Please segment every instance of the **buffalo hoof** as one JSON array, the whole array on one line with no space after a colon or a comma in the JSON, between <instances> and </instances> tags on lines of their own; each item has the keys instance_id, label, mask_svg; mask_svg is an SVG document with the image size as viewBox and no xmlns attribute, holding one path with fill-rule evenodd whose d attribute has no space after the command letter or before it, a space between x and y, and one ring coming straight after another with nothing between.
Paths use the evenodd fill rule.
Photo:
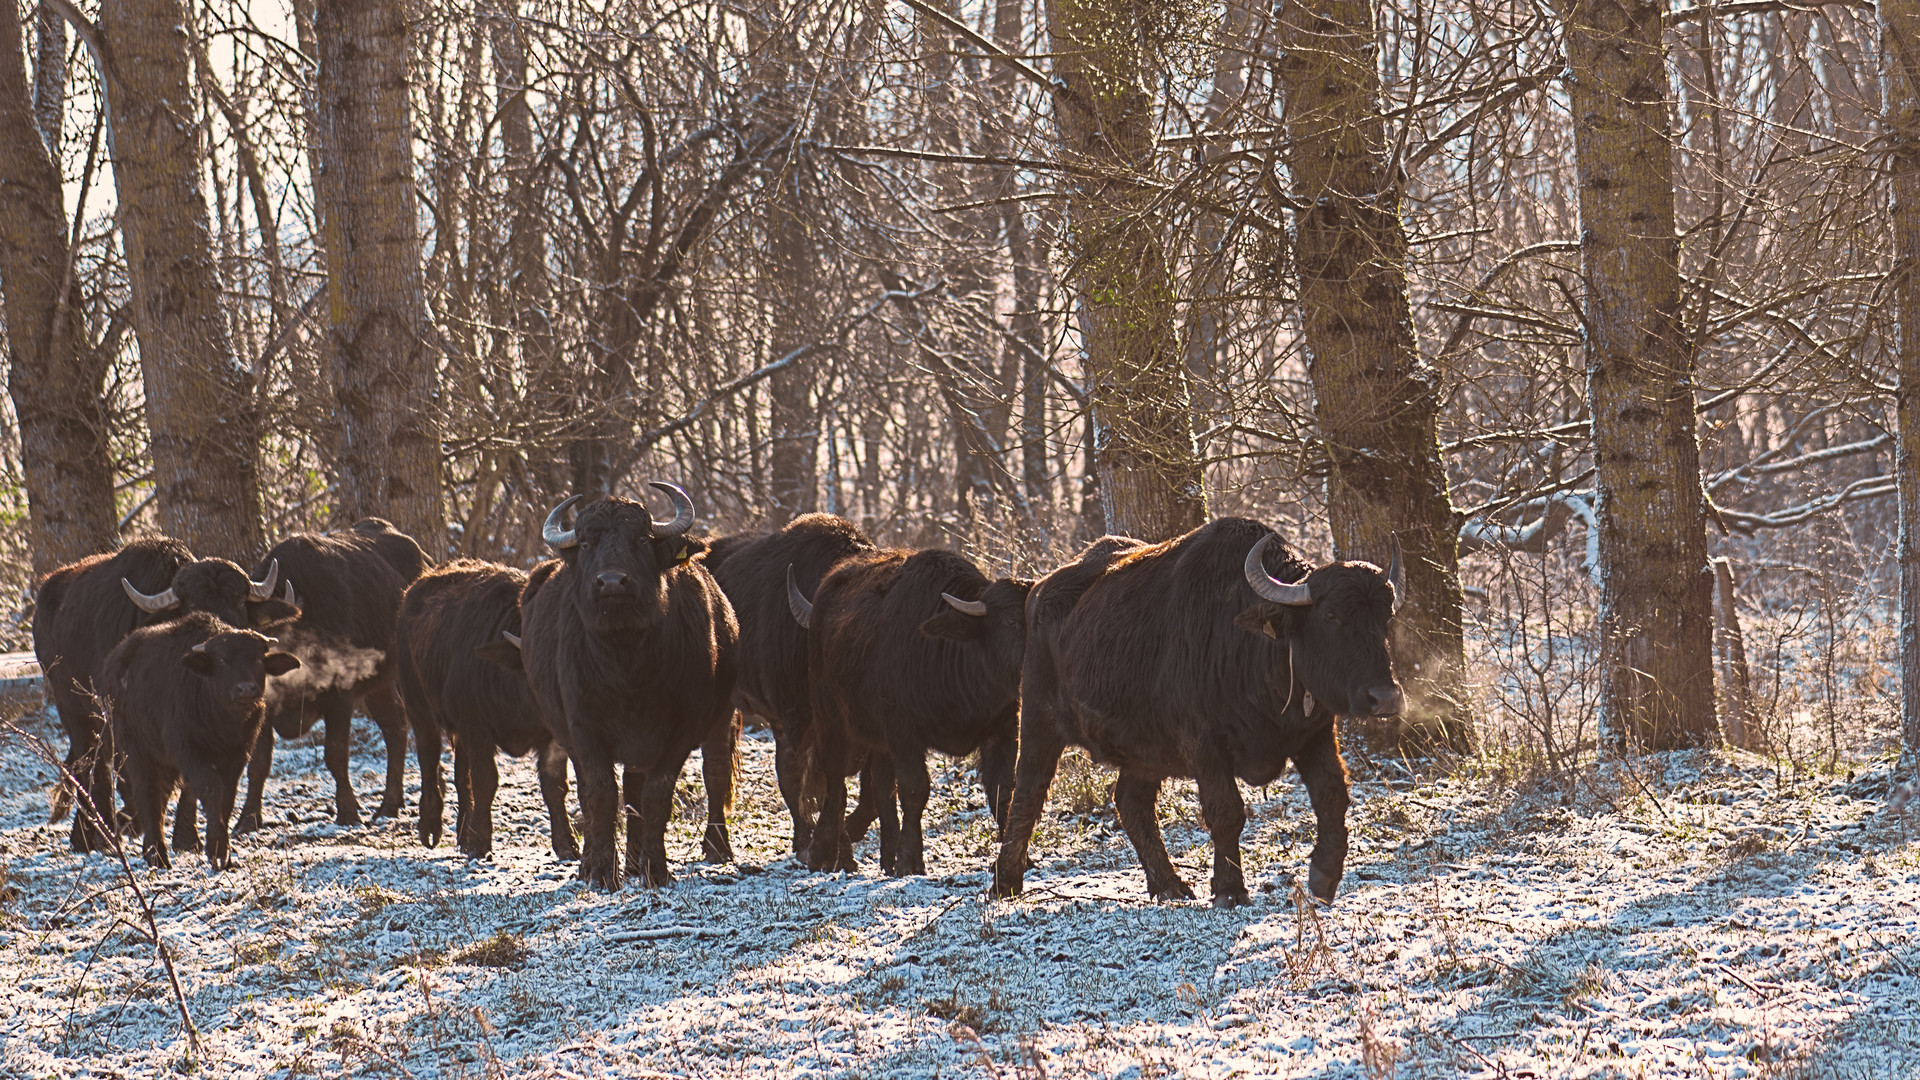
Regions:
<instances>
[{"instance_id":1,"label":"buffalo hoof","mask_svg":"<svg viewBox=\"0 0 1920 1080\"><path fill-rule=\"evenodd\" d=\"M348 827L356 827L362 824L362 819L356 806L340 810L336 815L336 825Z\"/></svg>"},{"instance_id":2,"label":"buffalo hoof","mask_svg":"<svg viewBox=\"0 0 1920 1080\"><path fill-rule=\"evenodd\" d=\"M1327 872L1318 867L1309 867L1308 890L1313 896L1322 901L1330 903L1334 899L1343 873L1338 870Z\"/></svg>"},{"instance_id":3,"label":"buffalo hoof","mask_svg":"<svg viewBox=\"0 0 1920 1080\"><path fill-rule=\"evenodd\" d=\"M197 831L190 832L181 830L176 830L171 843L174 851L199 853L203 848Z\"/></svg>"},{"instance_id":4,"label":"buffalo hoof","mask_svg":"<svg viewBox=\"0 0 1920 1080\"><path fill-rule=\"evenodd\" d=\"M437 824L430 824L423 820L418 825L418 835L423 845L429 848L436 848L443 835L441 826Z\"/></svg>"},{"instance_id":5,"label":"buffalo hoof","mask_svg":"<svg viewBox=\"0 0 1920 1080\"><path fill-rule=\"evenodd\" d=\"M586 883L589 887L607 892L618 892L621 888L621 874L612 859L602 860L583 860L577 874L578 879Z\"/></svg>"},{"instance_id":6,"label":"buffalo hoof","mask_svg":"<svg viewBox=\"0 0 1920 1080\"><path fill-rule=\"evenodd\" d=\"M798 859L804 859L808 857L812 841L812 834L810 829L806 829L796 826L792 839L792 855Z\"/></svg>"},{"instance_id":7,"label":"buffalo hoof","mask_svg":"<svg viewBox=\"0 0 1920 1080\"><path fill-rule=\"evenodd\" d=\"M393 801L384 801L372 816L373 820L398 818L403 808L402 802L395 800Z\"/></svg>"},{"instance_id":8,"label":"buffalo hoof","mask_svg":"<svg viewBox=\"0 0 1920 1080\"><path fill-rule=\"evenodd\" d=\"M236 835L258 831L262 826L261 817L258 810L242 813L232 830Z\"/></svg>"},{"instance_id":9,"label":"buffalo hoof","mask_svg":"<svg viewBox=\"0 0 1920 1080\"><path fill-rule=\"evenodd\" d=\"M1213 908L1220 909L1227 909L1249 905L1251 901L1249 894L1244 890L1236 893L1218 894L1213 896L1211 902Z\"/></svg>"},{"instance_id":10,"label":"buffalo hoof","mask_svg":"<svg viewBox=\"0 0 1920 1080\"><path fill-rule=\"evenodd\" d=\"M581 854L577 844L570 839L564 843L557 843L553 845L553 854L556 860L563 863L579 862Z\"/></svg>"},{"instance_id":11,"label":"buffalo hoof","mask_svg":"<svg viewBox=\"0 0 1920 1080\"><path fill-rule=\"evenodd\" d=\"M709 863L728 864L734 862L734 854L730 844L730 839L724 825L709 823L702 844L702 860Z\"/></svg>"},{"instance_id":12,"label":"buffalo hoof","mask_svg":"<svg viewBox=\"0 0 1920 1080\"><path fill-rule=\"evenodd\" d=\"M461 845L462 854L471 861L482 861L491 860L492 850L490 843L468 842L470 843Z\"/></svg>"},{"instance_id":13,"label":"buffalo hoof","mask_svg":"<svg viewBox=\"0 0 1920 1080\"><path fill-rule=\"evenodd\" d=\"M143 852L144 859L151 868L158 870L171 869L171 862L167 850L163 848L153 848Z\"/></svg>"},{"instance_id":14,"label":"buffalo hoof","mask_svg":"<svg viewBox=\"0 0 1920 1080\"><path fill-rule=\"evenodd\" d=\"M1021 895L1024 884L1024 874L1012 874L1004 872L996 861L994 869L994 879L990 888L989 897L995 899L1008 899Z\"/></svg>"},{"instance_id":15,"label":"buffalo hoof","mask_svg":"<svg viewBox=\"0 0 1920 1080\"><path fill-rule=\"evenodd\" d=\"M1164 901L1184 900L1189 901L1195 899L1195 895L1187 884L1176 877L1170 881L1157 884L1149 881L1149 893L1153 899Z\"/></svg>"}]
</instances>

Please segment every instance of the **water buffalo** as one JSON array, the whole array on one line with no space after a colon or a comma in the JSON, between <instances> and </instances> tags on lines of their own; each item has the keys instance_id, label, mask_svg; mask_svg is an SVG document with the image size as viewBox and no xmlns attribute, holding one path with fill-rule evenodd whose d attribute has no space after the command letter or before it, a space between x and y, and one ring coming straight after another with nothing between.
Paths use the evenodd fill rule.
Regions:
<instances>
[{"instance_id":1,"label":"water buffalo","mask_svg":"<svg viewBox=\"0 0 1920 1080\"><path fill-rule=\"evenodd\" d=\"M198 804L205 810L207 825L206 859L214 871L230 865L228 829L240 776L265 717L264 697L269 676L281 676L299 667L297 658L276 648L274 640L252 630L238 630L207 612L196 611L175 620L134 630L105 658L99 680L111 715L112 749L127 775L129 803L143 837L143 854L150 865L163 868L171 864L162 834L166 801L176 785L184 782L182 807ZM197 848L197 833L189 821L185 835L193 844L182 844L182 828L176 820L175 850Z\"/></svg>"},{"instance_id":2,"label":"water buffalo","mask_svg":"<svg viewBox=\"0 0 1920 1080\"><path fill-rule=\"evenodd\" d=\"M1025 638L1025 605L1032 581L1012 579L989 580L965 557L943 549L913 552L892 550L853 554L837 562L810 603L792 576L787 587L794 621L809 628L809 664L814 718L827 785L808 863L814 869L851 868L851 857L826 840L838 833L849 746L863 748L874 758L874 787L896 783L901 817L896 842L891 805L880 814L883 852L899 844L890 873L925 874L922 817L932 786L925 759L929 749L956 756L980 751L979 775L996 822L1004 825L1012 790L1021 668Z\"/></svg>"},{"instance_id":3,"label":"water buffalo","mask_svg":"<svg viewBox=\"0 0 1920 1080\"><path fill-rule=\"evenodd\" d=\"M813 820L806 803L819 801L824 777L813 765L813 722L808 678L807 633L791 617L787 592L789 572L799 588L811 594L839 560L876 549L854 523L828 514L807 514L773 534L738 534L716 540L703 560L733 606L739 627L739 676L733 700L742 712L765 719L775 735L775 776L791 816L793 853L804 857L811 843ZM847 827L863 829L872 819L858 810ZM862 808L871 802L863 784Z\"/></svg>"},{"instance_id":4,"label":"water buffalo","mask_svg":"<svg viewBox=\"0 0 1920 1080\"><path fill-rule=\"evenodd\" d=\"M349 769L350 722L357 701L384 735L387 753L386 784L376 817L396 817L402 806L407 725L394 683L393 649L397 615L407 586L421 574L427 559L417 543L384 520L370 517L341 532L293 535L273 547L261 564L279 563L289 596L298 596L302 616L284 632L285 647L303 661L300 675L278 681L268 703L268 719L249 763L247 798L237 827L240 832L260 827L263 786L270 771L274 736L290 739L304 735L318 719L326 720L325 761L336 782L336 822L347 826L362 820Z\"/></svg>"},{"instance_id":5,"label":"water buffalo","mask_svg":"<svg viewBox=\"0 0 1920 1080\"><path fill-rule=\"evenodd\" d=\"M709 572L694 558L703 545L686 535L694 520L693 503L677 486L653 483L673 500L675 517L656 523L642 503L607 495L586 502L569 528L564 514L586 497L574 495L550 511L542 532L559 559L537 567L522 594L523 664L542 716L573 762L586 827L579 877L610 892L621 887L622 865L615 859L616 763L624 767L628 820L625 871L651 886L671 882L664 837L678 775L695 746L702 747L709 813L702 855L714 861L732 860L724 815L732 797L737 628L731 608Z\"/></svg>"},{"instance_id":6,"label":"water buffalo","mask_svg":"<svg viewBox=\"0 0 1920 1080\"><path fill-rule=\"evenodd\" d=\"M556 857L567 862L580 857L566 812L566 754L542 720L521 664L518 644L521 621L519 599L529 577L518 569L461 559L422 575L408 589L397 620L397 676L422 778L418 834L427 846L437 845L443 828L442 733L453 740L457 844L471 858L487 858L492 850L492 808L499 777L493 756L498 749L516 757L537 751L541 792L549 813L552 848Z\"/></svg>"},{"instance_id":7,"label":"water buffalo","mask_svg":"<svg viewBox=\"0 0 1920 1080\"><path fill-rule=\"evenodd\" d=\"M93 701L94 679L109 652L134 629L193 611L209 611L232 625L271 630L293 619L299 610L272 596L278 568L270 564L262 581L252 581L238 565L223 559L195 560L184 543L169 539L140 539L111 554L96 555L50 572L38 585L33 623L34 644L48 695L70 740L65 769L74 777L82 778L99 815L111 814L112 796L109 762L95 751L106 726ZM70 844L77 853L101 849L106 845L91 813L75 815ZM65 815L74 791L64 778L55 796L54 821ZM182 799L182 815L191 829L192 802Z\"/></svg>"},{"instance_id":8,"label":"water buffalo","mask_svg":"<svg viewBox=\"0 0 1920 1080\"><path fill-rule=\"evenodd\" d=\"M1318 819L1308 888L1325 901L1337 891L1347 847L1348 784L1336 737L1335 715L1396 716L1403 702L1387 650L1387 626L1404 587L1397 550L1389 570L1365 562L1339 562L1311 570L1274 531L1255 521L1226 517L1159 545L1108 536L1038 583L1029 599L1017 776L1011 812L995 870L994 894L1007 897L1021 891L1028 845L1065 745L1078 745L1119 770L1115 807L1146 873L1148 890L1155 898L1192 898L1168 858L1154 812L1162 780L1194 776L1214 848L1212 894L1216 906L1248 900L1238 850L1246 811L1234 779L1269 784L1293 760Z\"/></svg>"}]
</instances>

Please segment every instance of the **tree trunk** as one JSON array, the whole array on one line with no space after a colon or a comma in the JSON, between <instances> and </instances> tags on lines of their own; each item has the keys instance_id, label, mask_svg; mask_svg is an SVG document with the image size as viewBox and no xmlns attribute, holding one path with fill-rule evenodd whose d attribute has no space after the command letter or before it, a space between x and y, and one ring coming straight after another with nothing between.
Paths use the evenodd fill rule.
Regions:
<instances>
[{"instance_id":1,"label":"tree trunk","mask_svg":"<svg viewBox=\"0 0 1920 1080\"><path fill-rule=\"evenodd\" d=\"M29 105L45 103L29 96L18 6L0 2L0 194L0 297L6 316L9 370L8 386L20 430L22 462L28 497L35 576L115 545L116 523L107 426L102 407L102 385L108 364L88 340L80 290L68 263L68 231L60 172L42 135L46 118ZM45 67L65 64L65 55L42 52L41 85L51 81ZM50 122L58 140L58 111Z\"/></svg>"},{"instance_id":2,"label":"tree trunk","mask_svg":"<svg viewBox=\"0 0 1920 1080\"><path fill-rule=\"evenodd\" d=\"M1704 505L1694 413L1693 360L1682 322L1672 153L1662 26L1664 5L1626 0L1559 0L1565 28L1583 247L1589 392L1598 493L1601 606L1600 704L1605 736L1616 744L1630 736L1652 750L1716 744L1712 659L1712 574L1705 551Z\"/></svg>"},{"instance_id":3,"label":"tree trunk","mask_svg":"<svg viewBox=\"0 0 1920 1080\"><path fill-rule=\"evenodd\" d=\"M1458 575L1457 524L1437 443L1438 373L1419 356L1409 305L1406 266L1408 243L1379 103L1373 6L1366 0L1319 0L1311 6L1289 1L1282 16L1283 58L1277 66L1285 90L1288 163L1297 202L1310 208L1298 214L1297 259L1305 352L1315 395L1315 413L1330 463L1328 509L1336 557L1388 564L1396 535L1403 553L1409 594L1393 625L1392 647L1396 671L1409 689L1406 723L1458 750L1472 747L1472 731L1463 684L1462 593Z\"/></svg>"},{"instance_id":4,"label":"tree trunk","mask_svg":"<svg viewBox=\"0 0 1920 1080\"><path fill-rule=\"evenodd\" d=\"M1920 262L1920 0L1880 0L1879 9L1881 24L1891 210L1895 260L1892 332L1897 368L1896 468L1898 477L1899 529L1896 549L1900 571L1900 650L1902 669L1902 773L1909 778L1920 777L1920 275L1915 274Z\"/></svg>"},{"instance_id":5,"label":"tree trunk","mask_svg":"<svg viewBox=\"0 0 1920 1080\"><path fill-rule=\"evenodd\" d=\"M436 352L430 341L421 265L421 247L414 191L408 68L412 48L405 5L389 0L320 0L315 9L315 38L318 46L317 109L321 144L315 185L325 231L328 351L341 426L338 460L339 505L347 517L384 516L417 540L432 559L446 554L447 538L441 488Z\"/></svg>"},{"instance_id":6,"label":"tree trunk","mask_svg":"<svg viewBox=\"0 0 1920 1080\"><path fill-rule=\"evenodd\" d=\"M167 533L186 542L199 557L223 556L249 565L261 546L256 455L261 431L249 373L233 351L223 311L208 210L201 189L202 164L189 77L188 12L181 0L108 0L102 5L100 30L116 76L107 77L115 173L132 296L132 320L139 346L160 524Z\"/></svg>"},{"instance_id":7,"label":"tree trunk","mask_svg":"<svg viewBox=\"0 0 1920 1080\"><path fill-rule=\"evenodd\" d=\"M1204 474L1194 439L1190 382L1175 321L1175 300L1161 221L1151 189L1139 179L1152 172L1156 127L1150 86L1158 81L1143 44L1145 12L1128 0L1048 0L1049 30L1056 59L1054 104L1064 158L1076 168L1067 174L1070 259L1094 428L1094 449L1107 532L1155 542L1198 528L1206 517Z\"/></svg>"}]
</instances>

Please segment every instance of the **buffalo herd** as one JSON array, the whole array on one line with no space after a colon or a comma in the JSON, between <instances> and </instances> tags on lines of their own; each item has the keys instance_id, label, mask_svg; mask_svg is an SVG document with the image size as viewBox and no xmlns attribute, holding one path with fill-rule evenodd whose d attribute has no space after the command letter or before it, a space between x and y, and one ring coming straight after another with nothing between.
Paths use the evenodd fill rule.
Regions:
<instances>
[{"instance_id":1,"label":"buffalo herd","mask_svg":"<svg viewBox=\"0 0 1920 1080\"><path fill-rule=\"evenodd\" d=\"M149 864L201 848L196 817L205 812L208 866L229 865L229 827L243 770L249 785L234 831L258 829L275 737L297 738L322 719L339 824L362 820L348 765L349 725L357 707L381 729L388 758L378 817L401 813L409 726L421 777L418 835L430 847L444 838L443 741L453 744L455 844L473 859L491 855L498 752L535 755L555 855L597 889L672 881L664 837L682 767L699 747L708 803L703 859L732 861L728 825L741 716L759 718L774 732L776 779L791 818L793 853L813 870L856 870L852 849L877 821L881 868L895 875L927 872L922 818L932 790L926 755L971 756L1000 837L991 890L1002 898L1021 892L1031 839L1065 748L1076 745L1118 772L1113 803L1155 898L1192 898L1167 855L1155 807L1164 780L1193 777L1213 847L1212 900L1219 906L1248 901L1239 848L1246 813L1236 780L1265 785L1293 763L1317 817L1307 887L1323 901L1335 896L1346 857L1348 782L1336 735L1336 716L1396 716L1404 699L1388 658L1388 624L1404 590L1398 550L1387 569L1359 561L1311 567L1270 527L1225 517L1161 544L1106 536L1042 579L993 578L953 551L882 549L844 518L809 513L776 532L695 537L693 501L675 485L654 482L674 511L661 521L643 503L613 496L568 498L548 514L542 534L554 557L528 571L465 559L434 567L416 542L381 519L282 540L250 572L222 559L197 559L177 540L144 540L54 571L38 584L33 635L50 699L71 741L54 817L78 803L70 844L80 853L112 848L114 831L137 828ZM577 785L584 834L577 841L566 808L568 762ZM170 843L164 834L166 803L179 790Z\"/></svg>"}]
</instances>

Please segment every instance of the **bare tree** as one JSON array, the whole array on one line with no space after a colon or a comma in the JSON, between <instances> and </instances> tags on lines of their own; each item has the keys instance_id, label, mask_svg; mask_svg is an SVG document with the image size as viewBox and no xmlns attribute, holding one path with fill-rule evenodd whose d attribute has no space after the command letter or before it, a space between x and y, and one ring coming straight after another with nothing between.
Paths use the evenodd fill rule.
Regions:
<instances>
[{"instance_id":1,"label":"bare tree","mask_svg":"<svg viewBox=\"0 0 1920 1080\"><path fill-rule=\"evenodd\" d=\"M1693 357L1683 320L1675 220L1674 170L1661 5L1618 0L1562 0L1582 232L1588 379L1599 508L1601 627L1600 700L1610 736L1661 749L1717 743L1713 688L1713 576L1706 557L1704 501L1695 428Z\"/></svg>"},{"instance_id":2,"label":"bare tree","mask_svg":"<svg viewBox=\"0 0 1920 1080\"><path fill-rule=\"evenodd\" d=\"M1920 262L1920 4L1910 0L1882 0L1878 6L1885 77L1885 121L1892 150L1888 167L1895 265L1891 331L1896 370L1897 436L1900 656L1902 669L1901 724L1904 771L1910 775L1920 775L1920 275L1915 274Z\"/></svg>"},{"instance_id":3,"label":"bare tree","mask_svg":"<svg viewBox=\"0 0 1920 1080\"><path fill-rule=\"evenodd\" d=\"M0 286L7 326L9 389L20 428L22 461L32 522L34 571L38 574L113 546L116 536L107 425L101 398L107 363L88 335L79 277L75 273L58 161L60 107L46 92L29 97L22 29L16 4L0 2L0 192ZM66 69L64 54L41 51L39 87L64 86L50 71ZM51 118L31 107L52 104Z\"/></svg>"}]
</instances>

